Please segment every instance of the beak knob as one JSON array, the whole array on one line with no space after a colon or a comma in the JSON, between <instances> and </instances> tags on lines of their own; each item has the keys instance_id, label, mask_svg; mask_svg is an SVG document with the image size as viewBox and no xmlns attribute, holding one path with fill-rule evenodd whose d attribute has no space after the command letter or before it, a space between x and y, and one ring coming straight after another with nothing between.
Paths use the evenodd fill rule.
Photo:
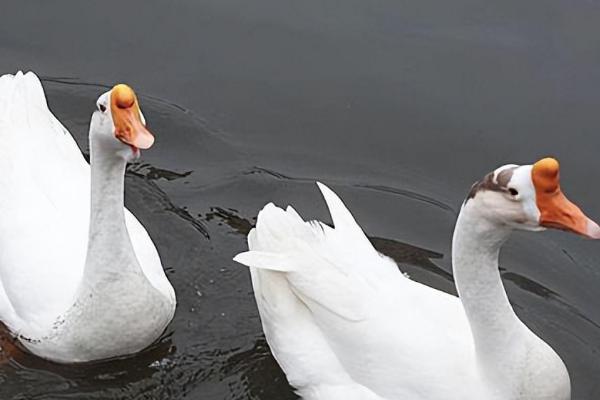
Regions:
<instances>
[{"instance_id":1,"label":"beak knob","mask_svg":"<svg viewBox=\"0 0 600 400\"><path fill-rule=\"evenodd\" d=\"M132 88L124 84L119 84L114 86L111 92L111 112L115 129L115 137L125 144L128 144L138 149L146 149L151 147L154 142L154 137L147 129L141 119L141 114L135 93Z\"/></svg>"},{"instance_id":2,"label":"beak knob","mask_svg":"<svg viewBox=\"0 0 600 400\"><path fill-rule=\"evenodd\" d=\"M136 97L134 92L132 88L125 84L118 84L112 89L111 96L113 96L115 104L118 108L124 109L132 107L136 101Z\"/></svg>"},{"instance_id":3,"label":"beak knob","mask_svg":"<svg viewBox=\"0 0 600 400\"><path fill-rule=\"evenodd\" d=\"M540 160L533 165L532 174L533 182L537 190L549 193L554 192L560 188L559 181L559 164L557 160L553 158L545 158Z\"/></svg>"}]
</instances>

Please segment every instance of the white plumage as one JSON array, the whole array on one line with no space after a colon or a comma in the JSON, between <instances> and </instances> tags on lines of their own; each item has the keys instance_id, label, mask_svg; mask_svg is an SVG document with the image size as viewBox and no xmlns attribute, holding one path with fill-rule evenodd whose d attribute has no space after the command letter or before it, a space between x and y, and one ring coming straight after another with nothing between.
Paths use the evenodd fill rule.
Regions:
<instances>
[{"instance_id":1,"label":"white plumage","mask_svg":"<svg viewBox=\"0 0 600 400\"><path fill-rule=\"evenodd\" d=\"M59 361L83 361L123 354L134 350L132 337L139 334L136 320L127 319L133 313L160 312L161 326L155 329L162 331L172 316L175 304L174 292L164 273L156 248L144 228L130 212L125 210L126 230L135 251L133 259L139 262L148 283L166 300L157 310L147 309L134 298L140 288L133 283L128 289L131 293L114 292L103 305L91 304L96 311L82 311L77 309L86 260L90 215L90 168L70 134L49 110L40 81L33 73L21 74L0 76L0 202L0 318L14 334L21 338L24 345L38 355ZM96 332L90 332L85 321L93 321L110 314L113 305L112 326L103 326ZM79 319L78 327L68 323L75 313ZM93 343L109 336L115 337L111 343ZM106 252L116 252L124 243L115 243L116 247ZM114 279L127 279L115 271ZM119 267L107 265L107 270ZM126 313L120 314L123 309L130 309Z\"/></svg>"},{"instance_id":2,"label":"white plumage","mask_svg":"<svg viewBox=\"0 0 600 400\"><path fill-rule=\"evenodd\" d=\"M538 390L538 386L546 386L546 380L537 381L535 376L526 377L516 383L510 380L526 372L527 365L520 370L517 363L506 383L487 382L485 367L478 361L473 338L467 317L459 299L408 279L391 259L377 252L340 199L326 186L318 184L331 214L334 228L318 222L306 222L289 206L286 211L268 203L259 214L257 224L248 237L249 251L237 255L234 259L250 268L257 303L266 337L274 356L286 374L290 383L303 398L314 400L350 399L371 400L448 400L567 399L569 382L563 365L551 349L526 329L513 333L515 344L524 340L535 355L540 348L545 369L556 365L557 374L550 377L558 382L558 387ZM531 384L531 388L521 388L522 384ZM559 395L545 398L548 393Z\"/></svg>"}]
</instances>

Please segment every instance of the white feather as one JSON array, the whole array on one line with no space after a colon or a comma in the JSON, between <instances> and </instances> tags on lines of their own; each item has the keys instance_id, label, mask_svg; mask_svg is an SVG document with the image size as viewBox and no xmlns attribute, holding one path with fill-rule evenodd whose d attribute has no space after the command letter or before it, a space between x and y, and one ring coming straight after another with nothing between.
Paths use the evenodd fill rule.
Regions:
<instances>
[{"instance_id":1,"label":"white feather","mask_svg":"<svg viewBox=\"0 0 600 400\"><path fill-rule=\"evenodd\" d=\"M541 357L529 370L509 369L506 382L489 382L478 364L469 322L458 298L407 279L392 260L376 251L343 203L329 188L319 183L334 223L334 228L315 222L304 222L290 206L286 211L269 204L259 214L256 227L248 237L249 252L235 259L250 266L255 295L264 331L272 352L292 384L303 398L314 400L348 399L425 400L539 400L552 398L566 400L563 371L553 352L525 328L520 330L514 346L506 351L529 348L531 353L513 353L526 362L535 354ZM534 378L531 371L542 371L547 365L556 368L556 374ZM548 377L559 382L554 386L548 384ZM528 388L521 391L522 382L528 382Z\"/></svg>"},{"instance_id":2,"label":"white feather","mask_svg":"<svg viewBox=\"0 0 600 400\"><path fill-rule=\"evenodd\" d=\"M73 304L77 288L82 279L88 241L90 210L90 167L70 134L48 109L43 89L35 73L0 76L0 178L0 187L4 188L0 201L0 318L14 333L28 338L46 335L59 317ZM137 257L148 280L159 291L171 299L174 308L175 295L172 287L166 278L156 249L145 229L129 211L125 210L127 228ZM127 336L127 321L121 321L120 332ZM34 351L44 353L43 349L32 349Z\"/></svg>"}]
</instances>

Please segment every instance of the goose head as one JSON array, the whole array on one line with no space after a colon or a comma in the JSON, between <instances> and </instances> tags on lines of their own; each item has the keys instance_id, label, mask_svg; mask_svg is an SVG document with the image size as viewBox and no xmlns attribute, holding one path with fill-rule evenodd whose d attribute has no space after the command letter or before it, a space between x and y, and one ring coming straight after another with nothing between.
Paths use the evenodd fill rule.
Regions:
<instances>
[{"instance_id":1,"label":"goose head","mask_svg":"<svg viewBox=\"0 0 600 400\"><path fill-rule=\"evenodd\" d=\"M92 116L90 127L90 140L105 151L110 151L128 161L138 158L140 154L140 149L148 149L154 144L154 136L146 129L145 119L141 111L135 92L128 86L124 84L119 84L100 96L96 103L96 109Z\"/></svg>"},{"instance_id":2,"label":"goose head","mask_svg":"<svg viewBox=\"0 0 600 400\"><path fill-rule=\"evenodd\" d=\"M498 225L520 230L538 231L550 228L563 230L594 239L600 239L600 227L583 213L580 208L570 201L563 193L560 186L559 165L558 161L552 158L545 158L532 165L520 165L509 164L498 168L473 185L462 208L468 208L474 211L480 216Z\"/></svg>"}]
</instances>

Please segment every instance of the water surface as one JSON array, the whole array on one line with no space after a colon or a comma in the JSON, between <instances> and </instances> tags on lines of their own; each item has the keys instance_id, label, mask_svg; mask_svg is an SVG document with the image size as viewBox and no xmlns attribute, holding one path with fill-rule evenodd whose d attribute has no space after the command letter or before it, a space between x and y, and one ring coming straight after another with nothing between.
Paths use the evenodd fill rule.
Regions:
<instances>
[{"instance_id":1,"label":"water surface","mask_svg":"<svg viewBox=\"0 0 600 400\"><path fill-rule=\"evenodd\" d=\"M304 217L328 220L325 207L313 182L318 178L340 194L380 251L397 259L413 278L452 293L450 258L451 233L458 208L472 182L501 163L530 163L549 154L561 159L564 191L593 217L600 220L600 167L596 156L600 143L600 41L600 4L594 1L506 1L496 4L481 1L459 0L448 4L429 0L413 1L241 0L90 2L40 1L4 2L0 23L0 72L32 69L43 77L51 108L77 139L83 152L87 153L87 124L97 96L114 82L129 82L141 95L141 104L157 141L126 173L126 202L153 237L180 301L174 320L159 343L135 357L84 366L60 366L26 355L0 367L0 399L292 399L296 397L270 354L261 331L247 270L231 261L232 256L245 248L245 236L261 206L270 200L283 206L291 202ZM575 399L588 400L600 396L600 245L559 232L515 235L503 250L500 262L508 294L519 316L562 355L571 373Z\"/></svg>"}]
</instances>

